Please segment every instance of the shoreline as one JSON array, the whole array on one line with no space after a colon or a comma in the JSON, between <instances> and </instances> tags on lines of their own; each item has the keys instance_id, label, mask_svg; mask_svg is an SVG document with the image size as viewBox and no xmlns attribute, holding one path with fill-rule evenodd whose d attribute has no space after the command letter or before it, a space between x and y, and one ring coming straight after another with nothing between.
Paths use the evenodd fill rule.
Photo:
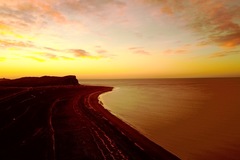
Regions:
<instances>
[{"instance_id":1,"label":"shoreline","mask_svg":"<svg viewBox=\"0 0 240 160\"><path fill-rule=\"evenodd\" d=\"M109 92L113 90L113 87L107 87L107 89L93 93L87 96L84 101L86 105L87 105L93 108L98 112L102 114L102 116L106 118L109 122L111 124L123 135L129 138L135 145L137 147L146 152L154 158L165 159L178 159L178 157L177 157L157 144L152 141L145 136L134 128L113 114L103 106L102 102L99 100L99 96L104 93ZM88 103L85 102L88 101Z\"/></svg>"}]
</instances>

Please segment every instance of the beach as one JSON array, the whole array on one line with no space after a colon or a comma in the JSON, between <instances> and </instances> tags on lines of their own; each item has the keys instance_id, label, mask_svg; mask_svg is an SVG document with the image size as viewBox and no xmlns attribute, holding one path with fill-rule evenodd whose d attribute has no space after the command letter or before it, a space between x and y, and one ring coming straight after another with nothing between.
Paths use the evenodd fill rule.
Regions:
<instances>
[{"instance_id":1,"label":"beach","mask_svg":"<svg viewBox=\"0 0 240 160\"><path fill-rule=\"evenodd\" d=\"M159 159L178 159L178 158L158 145L154 143L134 129L113 115L99 103L98 96L113 89L110 87L88 86L75 84L75 81L71 81L71 83L62 85L60 84L56 85L28 86L21 87L21 83L17 87L9 85L7 86L2 85L0 88L0 153L0 159L54 159L69 159Z\"/></svg>"}]
</instances>

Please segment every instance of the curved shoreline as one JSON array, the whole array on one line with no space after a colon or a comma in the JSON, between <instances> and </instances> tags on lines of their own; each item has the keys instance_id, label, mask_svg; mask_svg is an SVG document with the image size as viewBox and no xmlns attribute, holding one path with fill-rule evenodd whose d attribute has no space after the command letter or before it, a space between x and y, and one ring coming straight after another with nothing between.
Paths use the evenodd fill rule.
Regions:
<instances>
[{"instance_id":1,"label":"curved shoreline","mask_svg":"<svg viewBox=\"0 0 240 160\"><path fill-rule=\"evenodd\" d=\"M85 105L89 107L94 108L95 111L100 113L101 115L109 121L109 123L113 125L122 135L127 137L134 143L136 147L140 148L141 150L145 152L149 155L154 159L180 159L174 155L160 146L153 142L143 135L138 131L114 115L100 104L99 101L98 97L102 94L107 92L112 91L113 87L106 87L104 90L104 88L100 91L94 92L86 96L84 100ZM85 102L87 101L88 103Z\"/></svg>"}]
</instances>

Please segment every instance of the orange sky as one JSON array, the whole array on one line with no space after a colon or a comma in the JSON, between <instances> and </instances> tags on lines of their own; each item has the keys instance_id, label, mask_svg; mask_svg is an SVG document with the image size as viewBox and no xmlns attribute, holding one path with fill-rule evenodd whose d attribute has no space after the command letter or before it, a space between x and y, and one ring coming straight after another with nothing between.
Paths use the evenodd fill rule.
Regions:
<instances>
[{"instance_id":1,"label":"orange sky","mask_svg":"<svg viewBox=\"0 0 240 160\"><path fill-rule=\"evenodd\" d=\"M66 0L14 0L8 1L4 0L0 0L0 77L13 78L25 76L34 76L53 75L60 76L68 74L73 74L80 78L151 78L184 77L240 76L240 4L238 0L186 0L182 1L176 0Z\"/></svg>"}]
</instances>

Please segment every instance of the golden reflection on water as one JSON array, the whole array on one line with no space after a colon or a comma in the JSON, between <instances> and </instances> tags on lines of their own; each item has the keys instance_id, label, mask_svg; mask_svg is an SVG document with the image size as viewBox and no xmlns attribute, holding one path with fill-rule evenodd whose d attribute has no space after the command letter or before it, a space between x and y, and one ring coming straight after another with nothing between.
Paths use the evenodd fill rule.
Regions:
<instances>
[{"instance_id":1,"label":"golden reflection on water","mask_svg":"<svg viewBox=\"0 0 240 160\"><path fill-rule=\"evenodd\" d=\"M131 81L129 83L142 85L123 85L116 89L112 92L102 95L101 99L106 107L113 113L134 127L161 146L175 154L182 159L233 159L239 159L240 155L240 82L240 78L236 79L202 79L168 80L162 80L151 82L141 80L141 83Z\"/></svg>"}]
</instances>

